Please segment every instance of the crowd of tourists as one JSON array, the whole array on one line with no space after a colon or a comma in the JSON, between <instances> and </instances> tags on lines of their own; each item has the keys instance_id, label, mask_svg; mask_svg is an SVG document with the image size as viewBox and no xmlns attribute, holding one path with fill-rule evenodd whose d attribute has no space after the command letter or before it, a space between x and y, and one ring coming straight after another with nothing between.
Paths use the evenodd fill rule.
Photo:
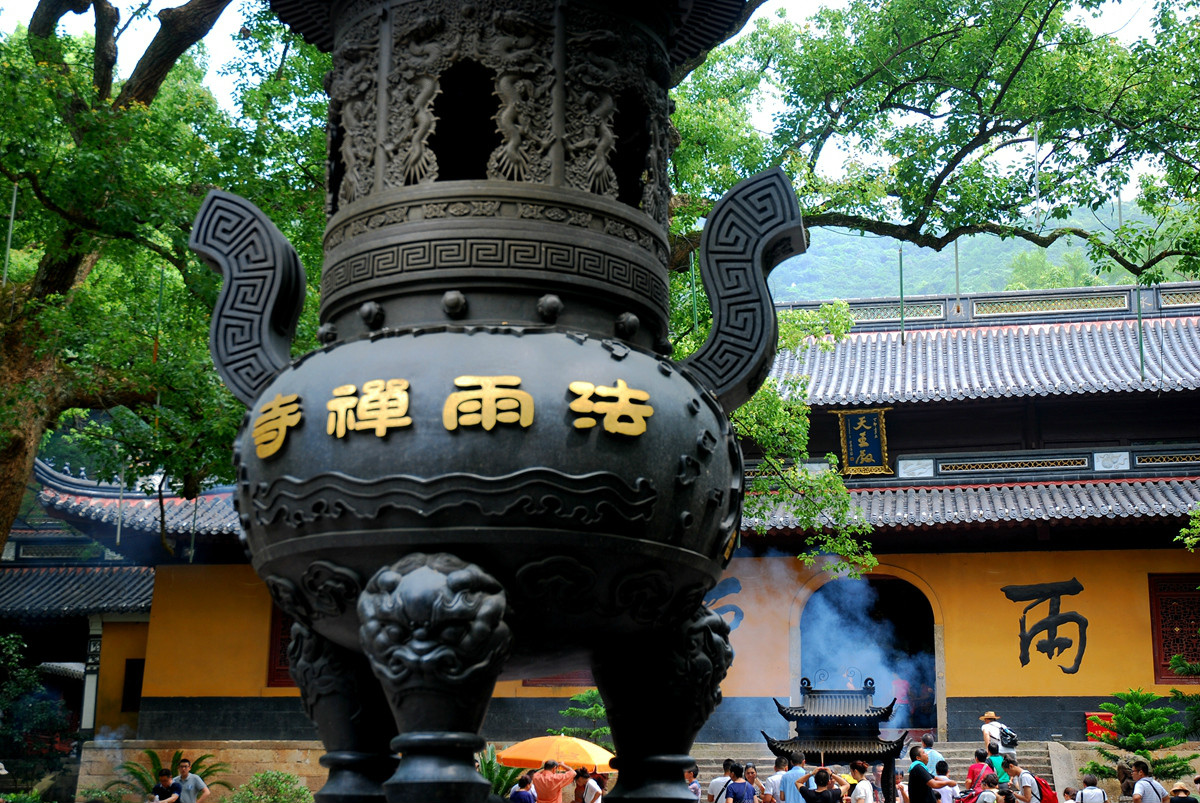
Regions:
<instances>
[{"instance_id":1,"label":"crowd of tourists","mask_svg":"<svg viewBox=\"0 0 1200 803\"><path fill-rule=\"evenodd\" d=\"M1016 754L1018 739L992 710L980 717L983 747L975 750L974 759L961 783L950 776L947 760L934 746L933 735L927 734L908 750L908 772L894 772L894 800L898 803L1059 803L1060 797L1048 782L1021 766ZM884 763L853 760L843 773L826 766L808 767L804 756L797 756L798 762L787 758L776 758L772 773L762 778L754 764L725 759L723 772L702 789L694 766L683 775L695 799L709 803L886 803ZM1134 782L1132 803L1200 803L1200 799L1184 783L1176 783L1169 792L1153 777L1146 761L1133 761L1131 769ZM1066 787L1062 790L1061 803L1110 803L1106 792L1098 787L1095 775L1082 776L1083 788ZM1200 775L1193 782L1200 788Z\"/></svg>"},{"instance_id":2,"label":"crowd of tourists","mask_svg":"<svg viewBox=\"0 0 1200 803\"><path fill-rule=\"evenodd\" d=\"M596 803L607 789L607 775L582 767L577 769L557 760L547 760L540 769L522 775L509 791L508 799L514 803L560 803L573 785L573 803Z\"/></svg>"}]
</instances>

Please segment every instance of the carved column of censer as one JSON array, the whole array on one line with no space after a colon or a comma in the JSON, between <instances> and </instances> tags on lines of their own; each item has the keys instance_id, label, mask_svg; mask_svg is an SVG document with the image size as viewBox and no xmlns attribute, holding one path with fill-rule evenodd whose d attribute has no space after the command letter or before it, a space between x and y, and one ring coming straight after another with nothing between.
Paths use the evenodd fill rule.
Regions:
<instances>
[{"instance_id":1,"label":"carved column of censer","mask_svg":"<svg viewBox=\"0 0 1200 803\"><path fill-rule=\"evenodd\" d=\"M304 274L291 247L259 210L238 197L214 191L197 216L191 246L226 278L212 325L211 352L225 382L250 410L234 452L239 474L238 504L249 555L279 606L295 617L291 669L325 745L330 774L319 801L483 801L490 789L470 762L496 678L591 667L608 709L621 779L613 796L688 800L680 772L698 730L720 699L719 685L732 659L726 624L700 604L729 559L741 514L742 460L726 415L760 386L774 353L775 319L764 276L779 260L805 249L800 217L789 183L780 171L746 179L717 206L706 223L701 263L716 322L705 348L681 364L668 359L667 161L671 147L668 89L671 68L703 48L736 17L744 0L647 0L617 3L533 0L273 0L278 15L331 54L327 206L319 350L292 361L288 349L304 292Z\"/></svg>"}]
</instances>

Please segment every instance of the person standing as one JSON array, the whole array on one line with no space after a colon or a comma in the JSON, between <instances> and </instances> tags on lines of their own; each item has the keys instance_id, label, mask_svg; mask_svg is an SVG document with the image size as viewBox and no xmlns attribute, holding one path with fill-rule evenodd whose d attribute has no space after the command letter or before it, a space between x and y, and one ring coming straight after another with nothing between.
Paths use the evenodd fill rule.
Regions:
<instances>
[{"instance_id":1,"label":"person standing","mask_svg":"<svg viewBox=\"0 0 1200 803\"><path fill-rule=\"evenodd\" d=\"M1183 782L1178 782L1171 788L1171 798L1170 803L1200 803L1195 796L1191 795L1191 791Z\"/></svg>"},{"instance_id":2,"label":"person standing","mask_svg":"<svg viewBox=\"0 0 1200 803\"><path fill-rule=\"evenodd\" d=\"M723 802L725 790L731 779L729 772L731 766L735 763L732 758L728 758L723 761L723 770L724 774L716 777L709 784L707 798L709 803L713 803L719 799Z\"/></svg>"},{"instance_id":3,"label":"person standing","mask_svg":"<svg viewBox=\"0 0 1200 803\"><path fill-rule=\"evenodd\" d=\"M543 767L532 776L532 784L536 797L537 803L561 803L562 791L575 782L575 771L567 765L551 759L544 762Z\"/></svg>"},{"instance_id":4,"label":"person standing","mask_svg":"<svg viewBox=\"0 0 1200 803\"><path fill-rule=\"evenodd\" d=\"M849 786L847 782L839 776L831 772L824 766L814 771L811 775L816 785L816 790L808 788L804 782L804 777L796 781L795 787L799 792L805 803L841 803L843 797Z\"/></svg>"},{"instance_id":5,"label":"person standing","mask_svg":"<svg viewBox=\"0 0 1200 803\"><path fill-rule=\"evenodd\" d=\"M867 778L868 766L866 762L861 760L856 760L849 763L850 774L855 783L850 793L850 803L874 803L874 787L871 781Z\"/></svg>"},{"instance_id":6,"label":"person standing","mask_svg":"<svg viewBox=\"0 0 1200 803\"><path fill-rule=\"evenodd\" d=\"M166 768L159 769L156 785L152 788L150 800L154 803L177 803L181 792L180 784L173 781L170 770Z\"/></svg>"},{"instance_id":7,"label":"person standing","mask_svg":"<svg viewBox=\"0 0 1200 803\"><path fill-rule=\"evenodd\" d=\"M1166 803L1168 795L1164 787L1153 778L1148 763L1143 760L1133 761L1131 768L1135 784L1133 794L1133 803Z\"/></svg>"},{"instance_id":8,"label":"person standing","mask_svg":"<svg viewBox=\"0 0 1200 803\"><path fill-rule=\"evenodd\" d=\"M575 778L576 790L581 793L576 796L581 798L582 803L596 803L602 795L602 790L596 780L592 778L588 770L582 768L575 771Z\"/></svg>"},{"instance_id":9,"label":"person standing","mask_svg":"<svg viewBox=\"0 0 1200 803\"><path fill-rule=\"evenodd\" d=\"M764 788L763 803L777 803L780 799L780 790L781 782L786 773L788 762L786 758L776 757L774 764L774 773L763 781Z\"/></svg>"},{"instance_id":10,"label":"person standing","mask_svg":"<svg viewBox=\"0 0 1200 803\"><path fill-rule=\"evenodd\" d=\"M941 803L953 803L954 799L958 796L959 791L956 783L950 786L943 786L935 790L939 796ZM935 768L935 779L940 781L944 780L948 780L948 764L944 759L934 762Z\"/></svg>"},{"instance_id":11,"label":"person standing","mask_svg":"<svg viewBox=\"0 0 1200 803\"><path fill-rule=\"evenodd\" d=\"M948 778L938 779L928 770L927 765L928 756L923 745L914 745L910 750L910 758L912 762L909 769L908 790L908 796L911 803L940 803L935 790L947 786L954 786L956 782Z\"/></svg>"},{"instance_id":12,"label":"person standing","mask_svg":"<svg viewBox=\"0 0 1200 803\"><path fill-rule=\"evenodd\" d=\"M514 803L536 803L536 795L530 789L531 783L529 774L525 774L519 778L515 786L514 790L510 791L509 798Z\"/></svg>"},{"instance_id":13,"label":"person standing","mask_svg":"<svg viewBox=\"0 0 1200 803\"><path fill-rule=\"evenodd\" d=\"M1020 767L1014 759L1005 757L1001 765L1010 778L1009 788L1013 793L1016 800L1025 803L1034 803L1034 792L1037 787L1037 783L1032 773ZM1045 803L1039 799L1036 803Z\"/></svg>"},{"instance_id":14,"label":"person standing","mask_svg":"<svg viewBox=\"0 0 1200 803\"><path fill-rule=\"evenodd\" d=\"M1000 782L998 777L994 772L989 772L983 776L982 782L983 788L976 800L976 803L998 803L999 799L999 790Z\"/></svg>"},{"instance_id":15,"label":"person standing","mask_svg":"<svg viewBox=\"0 0 1200 803\"><path fill-rule=\"evenodd\" d=\"M936 768L938 763L945 760L943 755L933 747L934 739L932 733L926 733L922 735L921 740L927 754L928 758L926 766L931 772L936 775Z\"/></svg>"},{"instance_id":16,"label":"person standing","mask_svg":"<svg viewBox=\"0 0 1200 803\"><path fill-rule=\"evenodd\" d=\"M984 724L980 727L983 734L985 748L994 742L1000 754L1016 760L1016 754L1015 747L1007 747L1003 744L1002 733L1007 727L1000 720L994 711L989 710L979 718ZM1005 783L1002 777L1001 784Z\"/></svg>"},{"instance_id":17,"label":"person standing","mask_svg":"<svg viewBox=\"0 0 1200 803\"><path fill-rule=\"evenodd\" d=\"M798 780L803 779L810 783L813 773L806 771L805 759L801 755L799 763L789 760L787 771L780 781L778 799L787 803L801 803L801 799L794 792ZM809 789L814 788L815 784L809 783Z\"/></svg>"},{"instance_id":18,"label":"person standing","mask_svg":"<svg viewBox=\"0 0 1200 803\"><path fill-rule=\"evenodd\" d=\"M181 789L179 803L200 803L210 796L211 791L200 776L191 773L191 763L189 759L183 758L178 765L179 775L172 779L172 783L178 783Z\"/></svg>"},{"instance_id":19,"label":"person standing","mask_svg":"<svg viewBox=\"0 0 1200 803\"><path fill-rule=\"evenodd\" d=\"M756 765L750 762L745 763L744 777L745 781L753 787L755 791L755 797L761 801L765 791L764 783L758 777Z\"/></svg>"},{"instance_id":20,"label":"person standing","mask_svg":"<svg viewBox=\"0 0 1200 803\"><path fill-rule=\"evenodd\" d=\"M988 747L987 763L991 769L997 776L999 785L998 788L1001 793L1008 791L1008 785L1010 778L1003 768L1004 759L999 755L999 743L991 743Z\"/></svg>"},{"instance_id":21,"label":"person standing","mask_svg":"<svg viewBox=\"0 0 1200 803\"><path fill-rule=\"evenodd\" d=\"M1081 779L1084 785L1077 793L1074 799L1079 803L1108 803L1107 795L1105 791L1098 788L1098 778L1093 774L1084 774Z\"/></svg>"},{"instance_id":22,"label":"person standing","mask_svg":"<svg viewBox=\"0 0 1200 803\"><path fill-rule=\"evenodd\" d=\"M730 777L730 782L726 787L724 799L725 803L755 803L755 788L743 778L743 765L734 762L729 769Z\"/></svg>"},{"instance_id":23,"label":"person standing","mask_svg":"<svg viewBox=\"0 0 1200 803\"><path fill-rule=\"evenodd\" d=\"M684 771L684 778L689 790L697 801L699 801L702 791L699 781L697 779L698 767L694 764Z\"/></svg>"},{"instance_id":24,"label":"person standing","mask_svg":"<svg viewBox=\"0 0 1200 803\"><path fill-rule=\"evenodd\" d=\"M968 792L982 788L982 777L993 770L987 763L987 754L986 750L977 748L974 753L975 761L968 769L966 784Z\"/></svg>"}]
</instances>

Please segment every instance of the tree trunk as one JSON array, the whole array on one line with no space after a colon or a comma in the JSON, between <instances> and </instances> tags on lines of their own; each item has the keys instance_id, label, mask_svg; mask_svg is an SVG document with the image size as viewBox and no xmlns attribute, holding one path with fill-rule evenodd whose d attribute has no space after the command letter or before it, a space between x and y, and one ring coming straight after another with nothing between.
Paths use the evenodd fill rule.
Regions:
<instances>
[{"instance_id":1,"label":"tree trunk","mask_svg":"<svg viewBox=\"0 0 1200 803\"><path fill-rule=\"evenodd\" d=\"M11 528L18 514L42 436L63 409L60 392L61 382L53 357L37 354L36 339L28 332L28 323L18 319L1 330L4 337L0 344L0 408L5 411L0 423L0 550L7 540Z\"/></svg>"}]
</instances>

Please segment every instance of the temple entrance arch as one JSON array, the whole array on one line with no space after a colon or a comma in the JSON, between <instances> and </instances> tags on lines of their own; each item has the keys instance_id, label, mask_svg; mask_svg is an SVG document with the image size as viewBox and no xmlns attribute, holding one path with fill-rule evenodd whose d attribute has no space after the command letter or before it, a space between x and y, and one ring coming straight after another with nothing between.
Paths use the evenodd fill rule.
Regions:
<instances>
[{"instance_id":1,"label":"temple entrance arch","mask_svg":"<svg viewBox=\"0 0 1200 803\"><path fill-rule=\"evenodd\" d=\"M935 594L925 581L904 568L882 565L861 580L835 579L823 573L814 576L800 588L791 612L790 662L793 699L798 699L800 679L807 676L816 688L861 688L864 678L873 677L876 684L875 704L886 704L894 696L898 698L897 711L889 726L936 730L940 740L946 739L945 659L942 609Z\"/></svg>"}]
</instances>

